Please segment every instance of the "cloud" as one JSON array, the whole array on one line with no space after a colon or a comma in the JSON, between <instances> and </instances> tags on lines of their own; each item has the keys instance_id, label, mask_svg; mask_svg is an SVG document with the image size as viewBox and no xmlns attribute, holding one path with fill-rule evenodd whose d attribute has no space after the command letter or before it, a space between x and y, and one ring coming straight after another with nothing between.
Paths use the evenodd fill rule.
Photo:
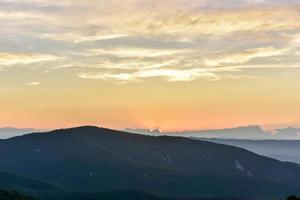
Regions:
<instances>
[{"instance_id":1,"label":"cloud","mask_svg":"<svg viewBox=\"0 0 300 200\"><path fill-rule=\"evenodd\" d=\"M285 48L281 49L270 46L266 47L252 48L229 54L223 55L225 53L214 53L206 56L202 56L198 49L170 49L124 48L98 49L91 49L86 54L90 61L95 59L95 63L90 63L86 65L82 63L88 69L92 66L95 70L86 70L83 72L79 73L78 77L85 79L114 80L123 82L138 81L150 78L162 78L167 81L191 81L196 79L213 80L232 79L236 80L243 79L256 78L258 76L241 74L242 75L235 75L231 73L240 71L246 68L285 68L284 64L280 63L273 64L263 63L253 63L249 62L261 58L270 58L280 56L284 56L288 54L291 49ZM290 64L288 67L297 67ZM94 71L100 70L99 73Z\"/></svg>"},{"instance_id":2,"label":"cloud","mask_svg":"<svg viewBox=\"0 0 300 200\"><path fill-rule=\"evenodd\" d=\"M296 45L296 46L300 46L300 34L297 34L293 36L292 43Z\"/></svg>"},{"instance_id":3,"label":"cloud","mask_svg":"<svg viewBox=\"0 0 300 200\"><path fill-rule=\"evenodd\" d=\"M72 1L73 0L62 0L55 2L57 1L47 0L3 0L3 3L8 3L8 4L12 3L27 4L33 5L32 4L36 5L49 6L70 6Z\"/></svg>"},{"instance_id":4,"label":"cloud","mask_svg":"<svg viewBox=\"0 0 300 200\"><path fill-rule=\"evenodd\" d=\"M122 38L127 36L127 34L101 34L99 35L85 36L75 40L74 42L76 43L85 42L90 42L102 40L110 40L118 38Z\"/></svg>"},{"instance_id":5,"label":"cloud","mask_svg":"<svg viewBox=\"0 0 300 200\"><path fill-rule=\"evenodd\" d=\"M28 86L37 86L41 84L40 82L36 81L32 82L27 83Z\"/></svg>"},{"instance_id":6,"label":"cloud","mask_svg":"<svg viewBox=\"0 0 300 200\"><path fill-rule=\"evenodd\" d=\"M104 33L102 34L86 35L82 33L60 33L52 34L46 33L48 34L43 34L39 37L42 38L47 38L60 41L67 41L77 43L88 42L92 42L104 40L111 40L125 37L128 35L124 34L116 34L110 33L112 34L106 34Z\"/></svg>"},{"instance_id":7,"label":"cloud","mask_svg":"<svg viewBox=\"0 0 300 200\"><path fill-rule=\"evenodd\" d=\"M174 82L181 81L190 81L194 80L198 78L203 78L207 80L217 80L218 76L213 73L207 72L206 70L200 69L185 70L163 69L151 69L149 70L144 70L131 73L82 73L78 75L80 78L87 79L113 80L122 81L137 81L142 80L146 78L162 78L168 81Z\"/></svg>"},{"instance_id":8,"label":"cloud","mask_svg":"<svg viewBox=\"0 0 300 200\"><path fill-rule=\"evenodd\" d=\"M20 64L28 64L41 62L57 60L58 58L58 57L51 55L42 54L28 53L14 53L0 52L0 66L8 66Z\"/></svg>"},{"instance_id":9,"label":"cloud","mask_svg":"<svg viewBox=\"0 0 300 200\"><path fill-rule=\"evenodd\" d=\"M300 23L299 4L292 0L287 1L275 0L263 1L243 0L239 1L235 0L224 1L218 0L167 0L163 1L149 0L99 0L95 1L69 0L56 1L48 0L6 0L1 2L0 15L1 26L0 51L7 52L33 51L37 53L0 53L0 65L9 66L36 63L57 60L57 55L63 54L65 59L55 63L48 62L43 63L44 70L73 70L83 78L130 81L159 77L167 81L189 81L199 78L204 78L208 80L220 80L225 72L232 73L249 68L272 68L285 66L290 67L299 67L298 54Z\"/></svg>"},{"instance_id":10,"label":"cloud","mask_svg":"<svg viewBox=\"0 0 300 200\"><path fill-rule=\"evenodd\" d=\"M116 31L118 30L129 35L142 35L171 37L186 36L196 38L202 36L222 36L235 33L247 32L289 31L300 25L299 6L286 8L287 7L249 8L246 7L242 9L232 10L228 9L208 10L209 11L195 10L191 11L187 6L183 6L181 9L176 6L177 0L173 5L171 3L160 5L160 9L150 9L152 8L156 8L157 1L148 7L144 6L138 10L132 10L132 12L116 11L112 11L103 16L104 17L90 15L91 20L85 22L89 27L94 26L109 27L109 29ZM217 4L221 4L219 0ZM173 7L177 8L179 9L173 9ZM121 18L124 20L119 20Z\"/></svg>"},{"instance_id":11,"label":"cloud","mask_svg":"<svg viewBox=\"0 0 300 200\"><path fill-rule=\"evenodd\" d=\"M47 16L40 13L25 12L19 11L13 12L9 12L1 11L0 14L0 20L14 21L18 20L22 20L35 19L48 18Z\"/></svg>"},{"instance_id":12,"label":"cloud","mask_svg":"<svg viewBox=\"0 0 300 200\"><path fill-rule=\"evenodd\" d=\"M91 49L90 52L91 54L89 55L111 55L119 57L134 57L151 58L165 56L173 56L184 53L189 52L189 50L179 49L160 49L140 48L115 48L105 49L101 48L103 49Z\"/></svg>"},{"instance_id":13,"label":"cloud","mask_svg":"<svg viewBox=\"0 0 300 200\"><path fill-rule=\"evenodd\" d=\"M222 36L239 32L254 32L277 31L282 31L287 30L295 26L299 25L299 16L295 15L296 10L290 10L272 9L270 10L246 10L229 12L229 11L207 13L194 15L169 17L171 19L166 19L159 22L156 22L158 26L146 25L145 30L146 31L156 32L160 34L188 34L194 37L198 37L202 35ZM283 18L281 17L286 16Z\"/></svg>"},{"instance_id":14,"label":"cloud","mask_svg":"<svg viewBox=\"0 0 300 200\"><path fill-rule=\"evenodd\" d=\"M235 54L227 55L223 55L217 58L213 59L209 59L205 60L205 64L209 66L219 66L231 64L242 64L247 62L253 59L260 58L276 56L282 55L287 53L289 49L277 49L273 47L264 47L260 48L248 49L247 50Z\"/></svg>"},{"instance_id":15,"label":"cloud","mask_svg":"<svg viewBox=\"0 0 300 200\"><path fill-rule=\"evenodd\" d=\"M10 19L19 19L23 16L30 18L35 18L41 21L51 21L57 25L58 32L45 33L44 36L55 39L77 42L88 42L106 39L112 39L127 36L141 36L165 37L197 38L201 36L221 36L243 32L250 32L288 31L300 25L299 7L259 7L260 3L253 1L246 1L223 3L220 1L206 1L200 0L194 2L182 1L177 0L164 2L139 0L122 2L118 0L110 1L101 0L103 1L71 1L67 14L57 12L55 16L39 12L25 13L16 12L4 13L2 15L7 17L10 13ZM227 9L231 6L235 7L238 4L243 5L241 9ZM209 7L214 8L205 11L201 10L202 7L206 8ZM82 7L82 11L78 10L78 7ZM72 30L66 32L66 28ZM258 7L249 7L251 5Z\"/></svg>"}]
</instances>

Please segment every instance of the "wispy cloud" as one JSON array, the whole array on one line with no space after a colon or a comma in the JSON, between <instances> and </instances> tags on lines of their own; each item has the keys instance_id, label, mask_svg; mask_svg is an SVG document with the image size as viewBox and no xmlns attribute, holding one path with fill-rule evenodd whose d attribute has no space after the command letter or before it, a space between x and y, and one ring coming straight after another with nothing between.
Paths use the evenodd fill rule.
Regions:
<instances>
[{"instance_id":1,"label":"wispy cloud","mask_svg":"<svg viewBox=\"0 0 300 200\"><path fill-rule=\"evenodd\" d=\"M246 50L235 54L227 55L223 55L214 59L209 59L205 60L205 64L209 66L221 66L231 64L242 64L247 62L253 59L260 58L276 56L287 54L289 49L277 49L273 47L263 47L261 48L248 49Z\"/></svg>"},{"instance_id":2,"label":"wispy cloud","mask_svg":"<svg viewBox=\"0 0 300 200\"><path fill-rule=\"evenodd\" d=\"M124 34L112 34L114 33L107 34L103 33L101 34L99 33L91 35L86 35L82 33L60 33L52 34L46 33L48 34L43 34L38 37L42 38L46 38L60 41L64 41L78 43L87 42L91 42L105 40L111 40L125 37L128 35Z\"/></svg>"},{"instance_id":3,"label":"wispy cloud","mask_svg":"<svg viewBox=\"0 0 300 200\"><path fill-rule=\"evenodd\" d=\"M117 73L119 74L113 73L82 73L78 75L80 78L89 79L115 80L120 81L138 81L142 80L146 78L162 78L168 81L190 81L201 77L207 80L217 80L218 76L203 69L179 70L171 69L151 69L149 70L144 70L131 73Z\"/></svg>"},{"instance_id":4,"label":"wispy cloud","mask_svg":"<svg viewBox=\"0 0 300 200\"><path fill-rule=\"evenodd\" d=\"M133 57L148 58L152 58L166 56L173 56L188 52L190 50L176 49L159 49L141 48L113 48L109 49L91 49L90 51L90 55L111 55L119 57Z\"/></svg>"},{"instance_id":5,"label":"wispy cloud","mask_svg":"<svg viewBox=\"0 0 300 200\"><path fill-rule=\"evenodd\" d=\"M285 31L292 30L300 25L299 21L300 17L298 13L298 7L286 9L287 8L250 9L231 11L226 10L217 12L215 11L190 14L176 14L159 18L154 17L142 22L143 19L137 19L127 22L132 25L129 27L127 26L123 28L129 31L152 35L163 35L174 36L183 35L192 37L209 36L222 36L235 33L250 32L261 33L269 31ZM136 27L132 30L130 28L132 27Z\"/></svg>"},{"instance_id":6,"label":"wispy cloud","mask_svg":"<svg viewBox=\"0 0 300 200\"><path fill-rule=\"evenodd\" d=\"M42 54L28 53L14 53L0 52L0 67L1 65L6 66L8 66L20 64L27 64L36 63L40 62L57 60L58 58L58 57L51 55Z\"/></svg>"},{"instance_id":7,"label":"wispy cloud","mask_svg":"<svg viewBox=\"0 0 300 200\"><path fill-rule=\"evenodd\" d=\"M11 9L0 9L0 22L6 26L1 27L0 49L4 52L22 52L26 48L38 53L0 53L0 65L8 66L26 64L35 64L45 61L52 61L59 58L53 55L63 54L65 58L55 65L46 63L42 67L57 70L67 65L69 70L73 70L83 78L92 78L128 81L158 77L162 77L168 81L188 81L200 78L217 79L211 77L221 77L220 72L226 71L231 72L244 69L245 66L261 68L283 65L298 66L297 58L298 54L300 23L299 2L291 0L287 1L279 0L260 1L246 0L237 1L205 0L168 0L164 1L142 0L130 0L126 1L116 0L109 1L105 0L94 1L72 0L53 1L49 0L6 0L1 3L2 7ZM12 5L19 2L18 6Z\"/></svg>"},{"instance_id":8,"label":"wispy cloud","mask_svg":"<svg viewBox=\"0 0 300 200\"><path fill-rule=\"evenodd\" d=\"M40 82L36 81L32 82L27 83L28 86L37 86L41 84Z\"/></svg>"}]
</instances>

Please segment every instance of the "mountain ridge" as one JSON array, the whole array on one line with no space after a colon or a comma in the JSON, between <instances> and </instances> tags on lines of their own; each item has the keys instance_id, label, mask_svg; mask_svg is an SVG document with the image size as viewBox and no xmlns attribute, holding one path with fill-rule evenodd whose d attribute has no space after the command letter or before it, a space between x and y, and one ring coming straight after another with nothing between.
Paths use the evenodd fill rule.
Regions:
<instances>
[{"instance_id":1,"label":"mountain ridge","mask_svg":"<svg viewBox=\"0 0 300 200\"><path fill-rule=\"evenodd\" d=\"M12 137L19 136L26 134L28 134L34 132L40 132L43 130L40 130L32 128L22 128L24 129L19 128L7 127L2 127L4 128L0 128L0 140L3 139L7 139Z\"/></svg>"},{"instance_id":2,"label":"mountain ridge","mask_svg":"<svg viewBox=\"0 0 300 200\"><path fill-rule=\"evenodd\" d=\"M56 185L65 190L77 192L105 192L130 189L147 192L155 195L176 198L233 197L284 197L300 190L300 165L284 162L258 155L240 148L203 141L197 141L192 139L180 137L160 136L156 137L140 135L91 126L57 130L45 133L37 133L11 138L0 142L0 171L8 168L12 172L40 179ZM234 190L238 186L240 190Z\"/></svg>"},{"instance_id":3,"label":"mountain ridge","mask_svg":"<svg viewBox=\"0 0 300 200\"><path fill-rule=\"evenodd\" d=\"M249 140L229 139L207 138L194 138L194 139L207 141L216 143L220 144L224 144L238 147L243 148L258 154L284 161L292 162L300 164L300 154L299 156L300 148L300 140L278 140L280 139L274 140Z\"/></svg>"},{"instance_id":4,"label":"mountain ridge","mask_svg":"<svg viewBox=\"0 0 300 200\"><path fill-rule=\"evenodd\" d=\"M151 136L160 135L176 136L189 137L209 138L230 139L244 139L252 140L250 139L259 140L285 140L283 139L292 140L300 140L300 129L296 128L290 128L292 127L276 129L273 132L264 130L261 126L257 125L251 125L247 126L243 126L230 128L218 129L191 130L174 131L170 131L162 132L158 129L141 129L127 128L122 131L129 132L138 134L153 135Z\"/></svg>"}]
</instances>

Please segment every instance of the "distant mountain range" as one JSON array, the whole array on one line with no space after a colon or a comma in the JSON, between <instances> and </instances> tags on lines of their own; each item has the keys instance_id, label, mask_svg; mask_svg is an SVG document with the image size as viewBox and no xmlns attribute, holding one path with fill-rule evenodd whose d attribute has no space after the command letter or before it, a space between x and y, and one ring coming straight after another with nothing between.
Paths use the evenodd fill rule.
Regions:
<instances>
[{"instance_id":1,"label":"distant mountain range","mask_svg":"<svg viewBox=\"0 0 300 200\"><path fill-rule=\"evenodd\" d=\"M216 143L229 145L243 148L258 154L274 158L279 160L284 161L294 162L300 164L300 140L249 140L227 139L208 139L203 138L200 140L208 141ZM195 138L198 139L200 138Z\"/></svg>"},{"instance_id":2,"label":"distant mountain range","mask_svg":"<svg viewBox=\"0 0 300 200\"><path fill-rule=\"evenodd\" d=\"M157 129L156 130L144 129L136 129L128 128L123 131L133 133L151 135L160 135L179 136L188 137L211 138L234 139L291 139L300 139L300 129L296 128L288 128L276 129L274 133L263 130L260 126L254 126L250 126L233 128L225 129L200 130L190 131L168 132L162 132Z\"/></svg>"},{"instance_id":3,"label":"distant mountain range","mask_svg":"<svg viewBox=\"0 0 300 200\"><path fill-rule=\"evenodd\" d=\"M33 129L27 128L28 129L24 129L12 128L9 127L5 128L0 128L0 139L6 139L8 138L22 135L35 132L41 132L42 130Z\"/></svg>"},{"instance_id":4,"label":"distant mountain range","mask_svg":"<svg viewBox=\"0 0 300 200\"><path fill-rule=\"evenodd\" d=\"M273 133L268 131L263 130L260 126L247 126L245 127L241 127L225 129L200 130L190 131L166 132L162 132L158 129L139 129L129 128L122 130L125 132L142 134L149 135L166 135L172 136L195 137L212 138L235 139L271 139L300 140L300 128L290 128L292 127L277 129ZM0 139L5 139L26 134L36 132L46 132L47 130L36 129L30 128L24 129L12 128L0 128Z\"/></svg>"},{"instance_id":5,"label":"distant mountain range","mask_svg":"<svg viewBox=\"0 0 300 200\"><path fill-rule=\"evenodd\" d=\"M95 127L79 127L77 128L65 129L44 133L35 133L0 141L0 177L0 188L16 188L27 194L39 197L43 200L75 200L120 199L124 194L124 199L138 199L142 200L149 199L190 199L224 197L222 198L239 197L244 199L259 198L283 198L291 194L300 194L300 165L280 161L262 156L240 148L203 141L179 137L159 136L159 137L139 135ZM133 198L137 195L145 196Z\"/></svg>"}]
</instances>

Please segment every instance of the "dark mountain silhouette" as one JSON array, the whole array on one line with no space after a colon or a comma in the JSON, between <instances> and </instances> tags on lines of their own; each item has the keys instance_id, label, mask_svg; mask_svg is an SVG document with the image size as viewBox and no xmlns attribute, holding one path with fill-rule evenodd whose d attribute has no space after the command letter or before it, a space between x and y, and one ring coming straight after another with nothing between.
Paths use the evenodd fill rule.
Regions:
<instances>
[{"instance_id":1,"label":"dark mountain silhouette","mask_svg":"<svg viewBox=\"0 0 300 200\"><path fill-rule=\"evenodd\" d=\"M123 191L104 192L100 193L61 193L53 198L50 199L53 200L249 200L251 199L233 198L216 198L186 199L188 198L181 199L177 198L159 197L159 196L143 192L131 190L125 190Z\"/></svg>"},{"instance_id":2,"label":"dark mountain silhouette","mask_svg":"<svg viewBox=\"0 0 300 200\"><path fill-rule=\"evenodd\" d=\"M206 139L202 138L201 140L202 140L223 144L239 147L249 150L258 154L259 154L277 159L282 161L286 161L293 162L300 164L300 140L248 140L226 139Z\"/></svg>"},{"instance_id":3,"label":"dark mountain silhouette","mask_svg":"<svg viewBox=\"0 0 300 200\"><path fill-rule=\"evenodd\" d=\"M13 190L14 191L6 190L1 189L0 192L0 199L3 200L38 200L37 198L26 196L22 194L17 191Z\"/></svg>"},{"instance_id":4,"label":"dark mountain silhouette","mask_svg":"<svg viewBox=\"0 0 300 200\"><path fill-rule=\"evenodd\" d=\"M12 188L24 191L34 191L41 192L45 191L49 192L56 191L60 191L59 187L52 185L43 181L32 178L27 177L19 175L13 173L5 172L0 172L0 188Z\"/></svg>"},{"instance_id":5,"label":"dark mountain silhouette","mask_svg":"<svg viewBox=\"0 0 300 200\"><path fill-rule=\"evenodd\" d=\"M69 192L47 193L41 193L37 194L43 199L56 200L249 200L251 199L233 198L214 198L192 199L183 199L173 198L161 197L147 193L138 191L130 190L125 190L123 191L106 192L98 193L83 193L75 192L71 193ZM18 191L14 190L10 190L0 189L0 199L3 200L40 200L37 198L22 194Z\"/></svg>"},{"instance_id":6,"label":"dark mountain silhouette","mask_svg":"<svg viewBox=\"0 0 300 200\"><path fill-rule=\"evenodd\" d=\"M291 194L296 194L300 192L300 166L292 163L282 162L255 154L239 148L203 141L199 141L186 138L163 136L159 137L136 135L118 131L94 127L81 127L54 131L46 133L36 133L0 141L0 170L4 170L45 181L69 193L74 192L88 194L127 190L144 191L155 195L175 198L227 197L233 196L254 198L275 197L285 197ZM59 192L50 194L58 196L63 193Z\"/></svg>"},{"instance_id":7,"label":"dark mountain silhouette","mask_svg":"<svg viewBox=\"0 0 300 200\"><path fill-rule=\"evenodd\" d=\"M300 200L300 198L296 197L298 196L292 195L288 197L287 200Z\"/></svg>"}]
</instances>

